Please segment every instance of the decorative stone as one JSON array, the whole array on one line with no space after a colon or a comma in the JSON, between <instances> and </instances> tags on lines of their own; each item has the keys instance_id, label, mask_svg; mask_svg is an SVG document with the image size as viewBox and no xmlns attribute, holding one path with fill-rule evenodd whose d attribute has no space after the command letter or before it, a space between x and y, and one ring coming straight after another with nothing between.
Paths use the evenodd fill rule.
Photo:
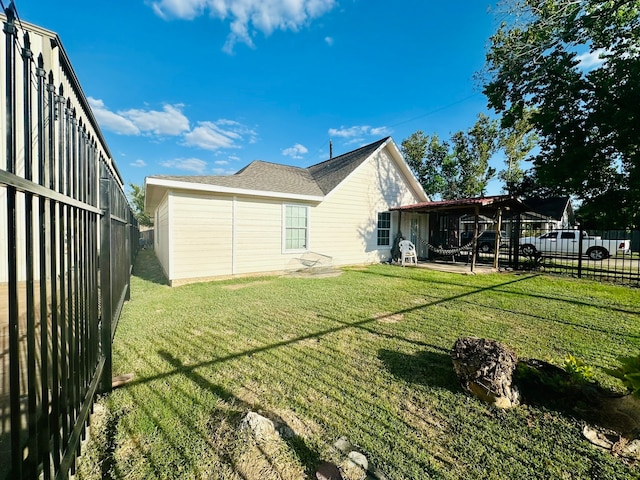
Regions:
<instances>
[{"instance_id":1,"label":"decorative stone","mask_svg":"<svg viewBox=\"0 0 640 480\"><path fill-rule=\"evenodd\" d=\"M367 471L368 469L368 461L366 457L366 456L359 452L355 451L350 451L348 455L349 460L363 469L363 470Z\"/></svg>"},{"instance_id":2,"label":"decorative stone","mask_svg":"<svg viewBox=\"0 0 640 480\"><path fill-rule=\"evenodd\" d=\"M353 447L349 441L346 437L342 436L334 443L334 447L340 451L345 454L348 454L352 449L353 451Z\"/></svg>"},{"instance_id":3,"label":"decorative stone","mask_svg":"<svg viewBox=\"0 0 640 480\"><path fill-rule=\"evenodd\" d=\"M619 455L636 461L640 460L640 439L636 439L629 442L620 448Z\"/></svg>"},{"instance_id":4,"label":"decorative stone","mask_svg":"<svg viewBox=\"0 0 640 480\"><path fill-rule=\"evenodd\" d=\"M514 351L498 341L473 337L458 338L453 347L451 353L454 369L458 377L463 390L475 396L485 402L494 405L499 408L509 408L520 404L520 396L518 390L513 383L513 376L518 360Z\"/></svg>"},{"instance_id":5,"label":"decorative stone","mask_svg":"<svg viewBox=\"0 0 640 480\"><path fill-rule=\"evenodd\" d=\"M322 462L318 467L316 471L316 476L317 480L344 480L340 472L340 471L336 465L329 462Z\"/></svg>"},{"instance_id":6,"label":"decorative stone","mask_svg":"<svg viewBox=\"0 0 640 480\"><path fill-rule=\"evenodd\" d=\"M616 440L611 438L611 436L601 432L594 428L586 424L583 428L583 436L593 444L603 449L607 450L611 450Z\"/></svg>"},{"instance_id":7,"label":"decorative stone","mask_svg":"<svg viewBox=\"0 0 640 480\"><path fill-rule=\"evenodd\" d=\"M249 412L242 420L240 424L240 429L250 431L257 440L264 441L271 440L279 438L279 435L275 428L274 423L269 419L255 412Z\"/></svg>"}]
</instances>

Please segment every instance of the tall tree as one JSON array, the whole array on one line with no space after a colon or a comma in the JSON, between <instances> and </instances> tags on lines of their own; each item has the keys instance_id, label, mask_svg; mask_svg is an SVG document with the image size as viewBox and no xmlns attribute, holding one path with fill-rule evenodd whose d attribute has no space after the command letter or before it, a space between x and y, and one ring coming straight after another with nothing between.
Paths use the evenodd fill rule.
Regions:
<instances>
[{"instance_id":1,"label":"tall tree","mask_svg":"<svg viewBox=\"0 0 640 480\"><path fill-rule=\"evenodd\" d=\"M533 149L537 144L537 136L531 127L530 118L531 112L526 112L526 115L516 121L511 127L501 130L500 139L500 148L503 152L505 157L505 168L498 173L498 177L504 184L504 190L510 194L517 195L519 191L526 189L526 181L525 172L522 167L522 162L526 160Z\"/></svg>"},{"instance_id":2,"label":"tall tree","mask_svg":"<svg viewBox=\"0 0 640 480\"><path fill-rule=\"evenodd\" d=\"M437 135L430 136L425 136L423 132L418 130L401 142L401 150L405 159L428 195L431 196L439 195L442 191L444 185L444 181L442 175L442 166L447 156L449 147L446 142L440 142Z\"/></svg>"},{"instance_id":3,"label":"tall tree","mask_svg":"<svg viewBox=\"0 0 640 480\"><path fill-rule=\"evenodd\" d=\"M603 218L638 225L640 206L640 79L640 2L629 0L508 0L502 3L508 18L491 38L486 71L488 75L484 89L491 107L502 114L502 127L512 127L531 110L531 125L539 137L539 152L534 158L535 177L540 186L561 193L574 195L592 209L610 212ZM588 58L597 60L590 66L583 61ZM613 198L620 200L615 203L606 200Z\"/></svg>"},{"instance_id":4,"label":"tall tree","mask_svg":"<svg viewBox=\"0 0 640 480\"><path fill-rule=\"evenodd\" d=\"M416 132L402 142L402 151L408 163L429 196L439 196L444 199L454 199L478 196L484 194L489 180L495 175L495 169L489 166L489 160L498 147L498 133L497 122L480 113L475 125L466 132L460 131L453 134L449 142L440 140L436 134L428 138L421 130Z\"/></svg>"},{"instance_id":5,"label":"tall tree","mask_svg":"<svg viewBox=\"0 0 640 480\"><path fill-rule=\"evenodd\" d=\"M133 209L136 218L140 226L152 226L153 222L150 216L145 213L145 191L143 186L140 186L133 183L129 183L130 190L129 195L129 199Z\"/></svg>"}]
</instances>

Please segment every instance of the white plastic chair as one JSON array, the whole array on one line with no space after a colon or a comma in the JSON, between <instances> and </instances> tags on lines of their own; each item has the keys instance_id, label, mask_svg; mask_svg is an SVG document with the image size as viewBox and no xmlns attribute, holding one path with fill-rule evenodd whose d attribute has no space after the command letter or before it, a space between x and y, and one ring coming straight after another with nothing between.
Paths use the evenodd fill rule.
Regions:
<instances>
[{"instance_id":1,"label":"white plastic chair","mask_svg":"<svg viewBox=\"0 0 640 480\"><path fill-rule=\"evenodd\" d=\"M406 261L413 262L417 267L417 253L414 245L411 241L407 240L403 240L399 242L399 247L401 254L401 263L404 268Z\"/></svg>"}]
</instances>

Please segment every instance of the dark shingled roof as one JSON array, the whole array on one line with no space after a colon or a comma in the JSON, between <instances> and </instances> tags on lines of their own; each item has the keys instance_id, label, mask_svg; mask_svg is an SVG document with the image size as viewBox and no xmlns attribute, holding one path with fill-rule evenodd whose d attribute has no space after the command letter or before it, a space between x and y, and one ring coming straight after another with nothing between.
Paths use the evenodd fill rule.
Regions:
<instances>
[{"instance_id":1,"label":"dark shingled roof","mask_svg":"<svg viewBox=\"0 0 640 480\"><path fill-rule=\"evenodd\" d=\"M318 196L326 195L338 185L383 144L391 137L386 138L347 153L306 168L295 167L261 161L254 161L233 175L215 176L173 176L165 175L151 176L155 178L184 182L205 184L233 188L259 191Z\"/></svg>"},{"instance_id":2,"label":"dark shingled roof","mask_svg":"<svg viewBox=\"0 0 640 480\"><path fill-rule=\"evenodd\" d=\"M323 193L306 169L260 161L254 161L233 175L209 176L156 176L152 177L183 182L205 184L240 189L277 192L292 194L311 195L323 195Z\"/></svg>"},{"instance_id":3,"label":"dark shingled roof","mask_svg":"<svg viewBox=\"0 0 640 480\"><path fill-rule=\"evenodd\" d=\"M567 195L563 197L547 197L549 198L533 197L524 199L523 201L532 211L556 220L561 220L564 214L570 199Z\"/></svg>"},{"instance_id":4,"label":"dark shingled roof","mask_svg":"<svg viewBox=\"0 0 640 480\"><path fill-rule=\"evenodd\" d=\"M383 144L391 137L387 137L376 142L362 147L358 149L309 167L307 169L325 194L330 192Z\"/></svg>"}]
</instances>

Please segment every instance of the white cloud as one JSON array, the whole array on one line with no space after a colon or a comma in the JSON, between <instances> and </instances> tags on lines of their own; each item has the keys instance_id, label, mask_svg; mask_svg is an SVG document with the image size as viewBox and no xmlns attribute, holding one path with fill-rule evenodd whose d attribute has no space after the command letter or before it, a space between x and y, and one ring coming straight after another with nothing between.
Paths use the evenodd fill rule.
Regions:
<instances>
[{"instance_id":1,"label":"white cloud","mask_svg":"<svg viewBox=\"0 0 640 480\"><path fill-rule=\"evenodd\" d=\"M101 100L88 97L88 101L97 120L101 127L112 132L123 135L140 135L140 129L129 119L119 114L109 111L105 106L103 101Z\"/></svg>"},{"instance_id":2,"label":"white cloud","mask_svg":"<svg viewBox=\"0 0 640 480\"><path fill-rule=\"evenodd\" d=\"M378 137L387 136L391 133L389 127L373 127L364 125L366 126L358 126L346 127L342 126L338 129L332 128L328 131L330 137L335 137L347 139L360 139L367 136L374 136Z\"/></svg>"},{"instance_id":3,"label":"white cloud","mask_svg":"<svg viewBox=\"0 0 640 480\"><path fill-rule=\"evenodd\" d=\"M176 159L161 162L161 166L168 168L172 168L192 172L199 174L203 174L206 170L207 164L206 162L200 159L194 158L180 158Z\"/></svg>"},{"instance_id":4,"label":"white cloud","mask_svg":"<svg viewBox=\"0 0 640 480\"><path fill-rule=\"evenodd\" d=\"M109 110L102 100L87 97L93 112L101 127L105 129L121 135L140 135L146 133L151 133L157 135L179 135L185 131L189 130L189 122L186 116L181 111L183 105L165 105L161 111L155 110L132 109L115 112Z\"/></svg>"},{"instance_id":5,"label":"white cloud","mask_svg":"<svg viewBox=\"0 0 640 480\"><path fill-rule=\"evenodd\" d=\"M219 160L214 162L215 165L219 165L221 166L228 165L229 163L229 161L227 160Z\"/></svg>"},{"instance_id":6,"label":"white cloud","mask_svg":"<svg viewBox=\"0 0 640 480\"><path fill-rule=\"evenodd\" d=\"M221 119L215 122L206 121L204 122L198 122L198 126L184 136L185 145L190 146L194 146L208 150L215 150L223 148L239 148L238 142L243 141L255 142L256 132L238 122L225 119Z\"/></svg>"},{"instance_id":7,"label":"white cloud","mask_svg":"<svg viewBox=\"0 0 640 480\"><path fill-rule=\"evenodd\" d=\"M195 128L191 129L189 120L182 112L183 104L165 105L162 110L140 109L131 109L115 112L108 110L103 101L89 97L89 102L98 121L103 128L122 135L145 135L159 137L182 137L181 145L197 147L207 150L214 150L234 148L240 148L242 143L255 143L258 137L256 131L234 120L224 119L197 122ZM145 166L143 160L137 160L132 166Z\"/></svg>"},{"instance_id":8,"label":"white cloud","mask_svg":"<svg viewBox=\"0 0 640 480\"><path fill-rule=\"evenodd\" d=\"M599 67L605 63L606 59L602 56L608 52L604 49L596 49L598 50L582 53L575 58L580 62L577 68L584 70L590 70Z\"/></svg>"},{"instance_id":9,"label":"white cloud","mask_svg":"<svg viewBox=\"0 0 640 480\"><path fill-rule=\"evenodd\" d=\"M337 6L337 0L158 0L150 2L155 14L165 19L176 18L191 20L208 12L210 16L225 21L229 20L231 31L223 48L227 53L232 53L236 43L240 42L252 47L256 30L268 36L275 30L289 30L296 31L307 24L313 19L321 16Z\"/></svg>"},{"instance_id":10,"label":"white cloud","mask_svg":"<svg viewBox=\"0 0 640 480\"><path fill-rule=\"evenodd\" d=\"M324 40L327 45L329 46L333 46L334 44L334 39L332 37L326 36Z\"/></svg>"},{"instance_id":11,"label":"white cloud","mask_svg":"<svg viewBox=\"0 0 640 480\"><path fill-rule=\"evenodd\" d=\"M137 167L141 168L147 166L146 162L143 160L139 159L132 163L130 163L130 166Z\"/></svg>"},{"instance_id":12,"label":"white cloud","mask_svg":"<svg viewBox=\"0 0 640 480\"><path fill-rule=\"evenodd\" d=\"M189 130L189 122L186 116L182 113L181 109L184 105L165 105L162 111L150 110L133 109L125 111L119 113L126 118L130 119L141 131L147 132L151 132L157 135L178 135L185 131Z\"/></svg>"},{"instance_id":13,"label":"white cloud","mask_svg":"<svg viewBox=\"0 0 640 480\"><path fill-rule=\"evenodd\" d=\"M288 156L294 159L302 159L304 154L308 153L308 149L300 144L295 144L294 146L286 149L282 150L283 155Z\"/></svg>"}]
</instances>

